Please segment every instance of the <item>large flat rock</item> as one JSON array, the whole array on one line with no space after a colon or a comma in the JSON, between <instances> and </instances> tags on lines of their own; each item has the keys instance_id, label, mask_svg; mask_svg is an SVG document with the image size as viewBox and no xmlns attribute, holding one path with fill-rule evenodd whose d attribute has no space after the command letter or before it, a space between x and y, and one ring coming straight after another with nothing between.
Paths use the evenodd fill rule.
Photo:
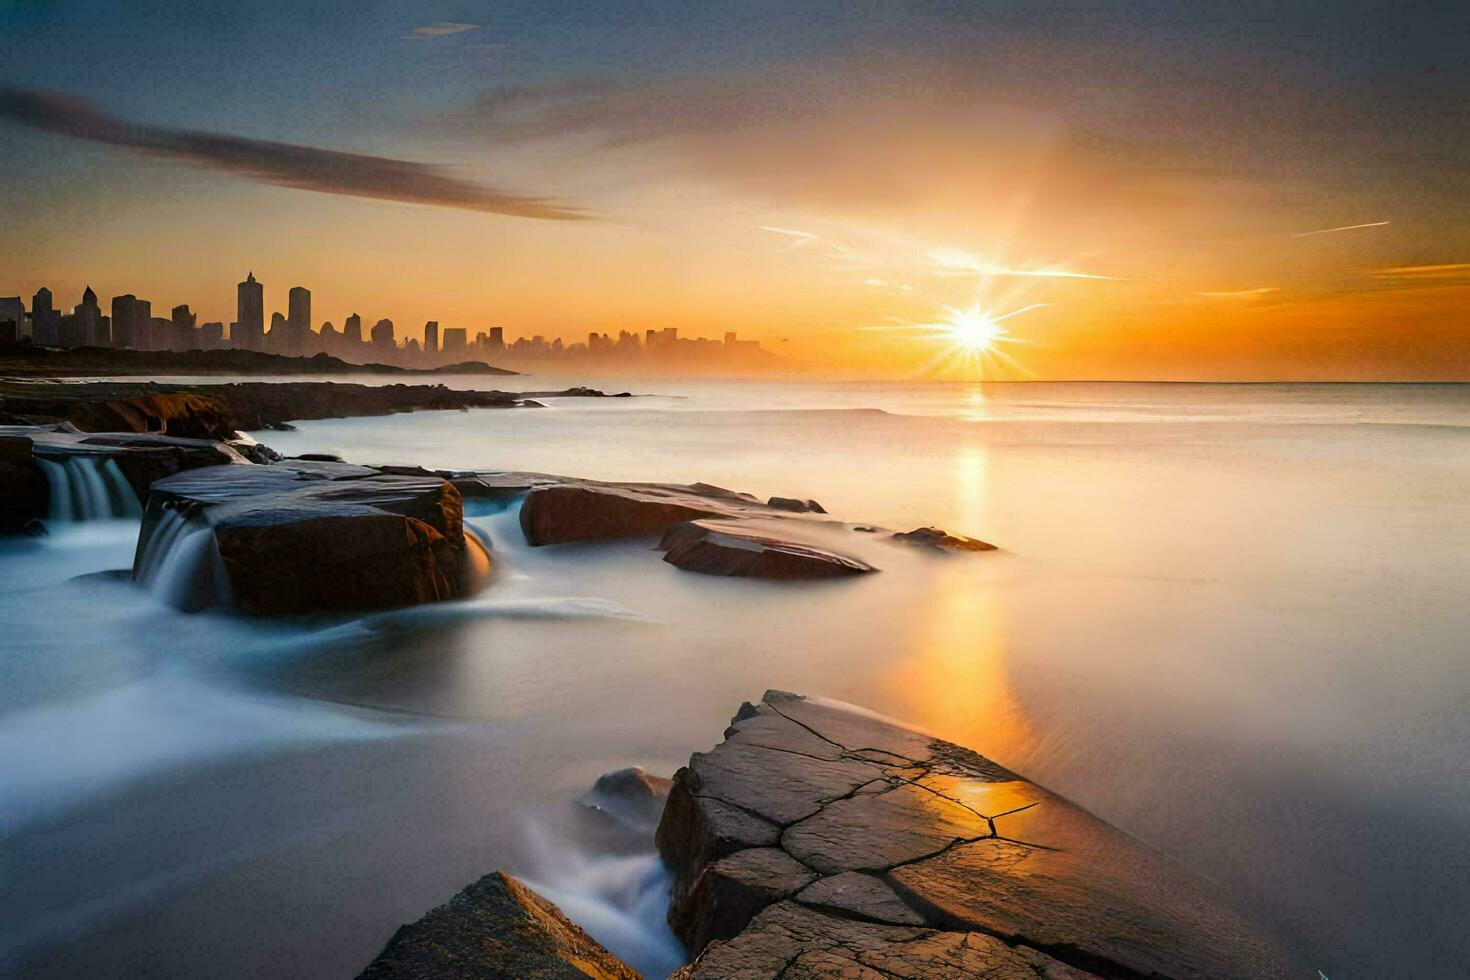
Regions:
<instances>
[{"instance_id":1,"label":"large flat rock","mask_svg":"<svg viewBox=\"0 0 1470 980\"><path fill-rule=\"evenodd\" d=\"M412 924L401 927L374 960L359 975L359 980L517 980L534 977L543 980L584 980L590 978L613 980L637 980L638 974L607 951L550 903L510 876L497 872L480 879Z\"/></svg>"},{"instance_id":2,"label":"large flat rock","mask_svg":"<svg viewBox=\"0 0 1470 980\"><path fill-rule=\"evenodd\" d=\"M231 603L247 612L264 615L378 609L452 599L479 587L488 571L488 557L480 543L463 529L461 496L452 484L436 476L393 476L368 469L290 460L270 466L214 467L185 472L153 484L134 563L134 578L149 579L168 560L161 552L199 527L209 530L219 562L197 572L224 578L211 594L180 593L179 604L189 607L207 603L227 593Z\"/></svg>"},{"instance_id":3,"label":"large flat rock","mask_svg":"<svg viewBox=\"0 0 1470 980\"><path fill-rule=\"evenodd\" d=\"M235 448L220 441L135 432L86 434L67 422L44 425L0 425L0 533L18 530L31 521L79 519L137 514L153 482L192 468L247 462Z\"/></svg>"},{"instance_id":4,"label":"large flat rock","mask_svg":"<svg viewBox=\"0 0 1470 980\"><path fill-rule=\"evenodd\" d=\"M889 976L1271 978L1311 976L1276 943L1180 865L1045 789L968 750L852 707L770 691L758 705L742 705L719 747L693 756L676 777L656 840L675 876L669 922L698 958L686 971L687 977ZM751 871L772 868L763 889Z\"/></svg>"}]
</instances>

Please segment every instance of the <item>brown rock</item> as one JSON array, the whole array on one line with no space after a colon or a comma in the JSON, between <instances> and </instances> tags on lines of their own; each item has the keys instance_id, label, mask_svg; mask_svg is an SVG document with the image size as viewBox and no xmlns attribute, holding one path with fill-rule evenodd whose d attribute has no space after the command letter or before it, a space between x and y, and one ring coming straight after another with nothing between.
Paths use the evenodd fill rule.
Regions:
<instances>
[{"instance_id":1,"label":"brown rock","mask_svg":"<svg viewBox=\"0 0 1470 980\"><path fill-rule=\"evenodd\" d=\"M215 467L190 471L155 483L145 513L135 564L135 577L143 577L154 537L170 510L187 516L188 521L211 528L233 602L248 613L266 615L387 608L445 600L475 591L488 577L490 560L481 544L464 533L460 498L453 485L437 477L387 476L365 468L360 479L337 469L326 475L311 466L265 466Z\"/></svg>"},{"instance_id":2,"label":"brown rock","mask_svg":"<svg viewBox=\"0 0 1470 980\"><path fill-rule=\"evenodd\" d=\"M400 928L374 960L359 975L359 980L578 980L590 979L637 980L638 974L607 951L547 901L508 875L498 872L480 879L416 922Z\"/></svg>"},{"instance_id":3,"label":"brown rock","mask_svg":"<svg viewBox=\"0 0 1470 980\"><path fill-rule=\"evenodd\" d=\"M988 980L1081 980L1093 976L1025 946L1014 947L985 934L956 932L869 923L819 912L787 901L769 907L756 916L745 931L729 941L712 943L688 970L690 980L714 980L718 978L851 978L863 980L897 977L982 977Z\"/></svg>"},{"instance_id":4,"label":"brown rock","mask_svg":"<svg viewBox=\"0 0 1470 980\"><path fill-rule=\"evenodd\" d=\"M970 551L974 552L996 550L996 546L981 540L960 535L955 535L935 527L923 527L907 532L898 532L891 536L893 540L940 550Z\"/></svg>"},{"instance_id":5,"label":"brown rock","mask_svg":"<svg viewBox=\"0 0 1470 980\"><path fill-rule=\"evenodd\" d=\"M759 847L741 850L707 865L695 881L687 897L671 910L670 926L689 949L703 949L711 940L733 938L763 908L800 890L817 878L812 871L776 847Z\"/></svg>"},{"instance_id":6,"label":"brown rock","mask_svg":"<svg viewBox=\"0 0 1470 980\"><path fill-rule=\"evenodd\" d=\"M679 523L719 514L723 509L716 502L671 488L652 486L629 487L606 485L566 484L533 488L526 497L520 508L520 523L528 543L534 546L559 543L658 534Z\"/></svg>"},{"instance_id":7,"label":"brown rock","mask_svg":"<svg viewBox=\"0 0 1470 980\"><path fill-rule=\"evenodd\" d=\"M874 567L864 562L820 548L776 538L768 534L744 528L732 521L697 520L678 524L666 531L659 547L667 552L663 560L682 569L708 574L781 580L804 580L843 577L877 571Z\"/></svg>"},{"instance_id":8,"label":"brown rock","mask_svg":"<svg viewBox=\"0 0 1470 980\"><path fill-rule=\"evenodd\" d=\"M599 777L591 790L580 799L581 805L607 815L610 819L640 834L646 833L645 841L649 840L657 827L673 783L671 779L652 775L637 767L629 767L607 773Z\"/></svg>"},{"instance_id":9,"label":"brown rock","mask_svg":"<svg viewBox=\"0 0 1470 980\"><path fill-rule=\"evenodd\" d=\"M1181 867L1072 804L973 752L850 707L771 691L759 705L743 705L717 748L695 756L678 775L656 842L675 879L668 918L698 954L701 917L718 916L718 933L735 937L708 945L690 973L694 977L936 976L1287 977L1311 974ZM733 876L716 869L738 866L738 834L711 840L715 806L779 827L776 845L760 842L762 867L776 849L819 877L786 900L777 900L785 881L762 895L742 876L743 902L727 901L715 912L703 894L703 875ZM761 900L771 903L741 931L737 920Z\"/></svg>"}]
</instances>

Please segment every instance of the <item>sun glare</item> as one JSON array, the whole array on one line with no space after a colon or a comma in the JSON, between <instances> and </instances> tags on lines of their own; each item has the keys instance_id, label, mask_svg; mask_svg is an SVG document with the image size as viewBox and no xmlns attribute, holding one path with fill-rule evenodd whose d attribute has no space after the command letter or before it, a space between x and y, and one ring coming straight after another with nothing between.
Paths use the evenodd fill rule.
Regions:
<instances>
[{"instance_id":1,"label":"sun glare","mask_svg":"<svg viewBox=\"0 0 1470 980\"><path fill-rule=\"evenodd\" d=\"M958 311L949 317L944 329L945 337L956 347L968 353L982 353L990 351L1008 332L987 314L977 310Z\"/></svg>"}]
</instances>

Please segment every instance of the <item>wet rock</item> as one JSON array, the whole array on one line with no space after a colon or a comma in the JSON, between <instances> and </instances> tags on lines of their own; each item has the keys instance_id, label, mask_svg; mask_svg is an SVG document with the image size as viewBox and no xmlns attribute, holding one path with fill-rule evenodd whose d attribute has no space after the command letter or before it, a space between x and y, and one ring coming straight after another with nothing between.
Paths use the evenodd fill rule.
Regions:
<instances>
[{"instance_id":1,"label":"wet rock","mask_svg":"<svg viewBox=\"0 0 1470 980\"><path fill-rule=\"evenodd\" d=\"M517 980L521 978L637 980L638 974L596 942L552 904L510 876L497 872L480 879L417 921L400 928L374 960L359 975L359 980Z\"/></svg>"},{"instance_id":2,"label":"wet rock","mask_svg":"<svg viewBox=\"0 0 1470 980\"><path fill-rule=\"evenodd\" d=\"M84 432L151 433L196 439L225 440L235 437L235 426L226 405L216 399L183 391L150 393L141 392L129 397L93 397L88 394L88 386L71 386L75 393L51 396L6 395L3 399L5 409L11 413L64 419Z\"/></svg>"},{"instance_id":3,"label":"wet rock","mask_svg":"<svg viewBox=\"0 0 1470 980\"><path fill-rule=\"evenodd\" d=\"M470 593L482 585L489 573L490 559L479 541L463 531L461 498L453 485L437 477L391 476L343 464L288 461L273 466L216 467L191 471L154 483L145 514L133 571L139 578L168 512L184 515L190 523L210 528L234 604L248 613L264 615L378 609L440 601Z\"/></svg>"},{"instance_id":4,"label":"wet rock","mask_svg":"<svg viewBox=\"0 0 1470 980\"><path fill-rule=\"evenodd\" d=\"M527 542L534 546L561 543L660 534L677 523L729 513L719 501L689 492L689 488L677 488L654 485L623 486L618 485L564 484L533 488L529 493L520 508L520 523Z\"/></svg>"},{"instance_id":5,"label":"wet rock","mask_svg":"<svg viewBox=\"0 0 1470 980\"><path fill-rule=\"evenodd\" d=\"M800 904L819 910L832 911L848 917L896 925L923 926L925 919L912 909L882 880L874 876L851 871L847 871L819 879L798 893L795 900Z\"/></svg>"},{"instance_id":6,"label":"wet rock","mask_svg":"<svg viewBox=\"0 0 1470 980\"><path fill-rule=\"evenodd\" d=\"M773 496L767 501L767 506L777 509L793 512L827 514L826 510L816 501L811 499L803 500L778 496Z\"/></svg>"},{"instance_id":7,"label":"wet rock","mask_svg":"<svg viewBox=\"0 0 1470 980\"><path fill-rule=\"evenodd\" d=\"M696 962L675 975L691 980L738 977L812 980L839 977L869 980L891 977L981 977L992 980L1084 980L1094 976L1023 945L1013 946L987 935L870 923L821 912L785 900L764 910L735 939L710 944Z\"/></svg>"},{"instance_id":8,"label":"wet rock","mask_svg":"<svg viewBox=\"0 0 1470 980\"><path fill-rule=\"evenodd\" d=\"M935 527L923 527L907 532L897 532L891 536L893 540L940 550L963 551L971 551L975 552L997 550L995 545L973 538L952 534Z\"/></svg>"},{"instance_id":9,"label":"wet rock","mask_svg":"<svg viewBox=\"0 0 1470 980\"><path fill-rule=\"evenodd\" d=\"M977 754L848 706L772 691L757 705L742 705L719 747L696 755L676 777L656 840L675 878L668 921L698 955L703 937L717 933L734 938L709 944L686 974L691 977L895 976L1072 977L1287 977L1311 974L1187 871L1085 811ZM811 882L792 894L786 877L773 873L765 892L728 868L740 869L742 848L757 851L756 868L775 864L775 850L814 876ZM740 898L712 904L707 876ZM741 814L747 825L731 833L730 813Z\"/></svg>"},{"instance_id":10,"label":"wet rock","mask_svg":"<svg viewBox=\"0 0 1470 980\"><path fill-rule=\"evenodd\" d=\"M35 462L33 444L29 436L0 437L0 534L26 533L28 527L46 516L49 504L49 483L45 475Z\"/></svg>"},{"instance_id":11,"label":"wet rock","mask_svg":"<svg viewBox=\"0 0 1470 980\"><path fill-rule=\"evenodd\" d=\"M740 932L761 909L802 889L817 877L813 872L776 847L760 847L741 850L705 866L694 882L687 896L670 914L670 927L690 949L703 949L710 941L732 937Z\"/></svg>"},{"instance_id":12,"label":"wet rock","mask_svg":"<svg viewBox=\"0 0 1470 980\"><path fill-rule=\"evenodd\" d=\"M607 773L599 777L591 790L578 800L582 805L603 814L629 830L645 835L644 840L651 838L660 820L672 783L671 779L651 775L638 767L629 767Z\"/></svg>"},{"instance_id":13,"label":"wet rock","mask_svg":"<svg viewBox=\"0 0 1470 980\"><path fill-rule=\"evenodd\" d=\"M784 580L801 580L843 577L875 571L874 567L862 561L809 545L779 539L770 535L745 528L734 522L699 520L675 525L666 532L658 547L666 551L664 560L682 569L706 574Z\"/></svg>"}]
</instances>

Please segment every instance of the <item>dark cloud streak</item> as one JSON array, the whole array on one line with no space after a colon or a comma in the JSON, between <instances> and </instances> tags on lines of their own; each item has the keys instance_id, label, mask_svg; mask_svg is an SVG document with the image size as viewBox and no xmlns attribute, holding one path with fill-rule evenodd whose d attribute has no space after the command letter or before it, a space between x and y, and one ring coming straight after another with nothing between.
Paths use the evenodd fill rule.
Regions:
<instances>
[{"instance_id":1,"label":"dark cloud streak","mask_svg":"<svg viewBox=\"0 0 1470 980\"><path fill-rule=\"evenodd\" d=\"M258 182L309 191L411 203L546 220L584 220L592 217L587 212L551 199L516 195L451 176L438 167L409 161L137 123L115 117L90 103L57 94L12 87L0 87L0 119L61 135L227 172Z\"/></svg>"}]
</instances>

